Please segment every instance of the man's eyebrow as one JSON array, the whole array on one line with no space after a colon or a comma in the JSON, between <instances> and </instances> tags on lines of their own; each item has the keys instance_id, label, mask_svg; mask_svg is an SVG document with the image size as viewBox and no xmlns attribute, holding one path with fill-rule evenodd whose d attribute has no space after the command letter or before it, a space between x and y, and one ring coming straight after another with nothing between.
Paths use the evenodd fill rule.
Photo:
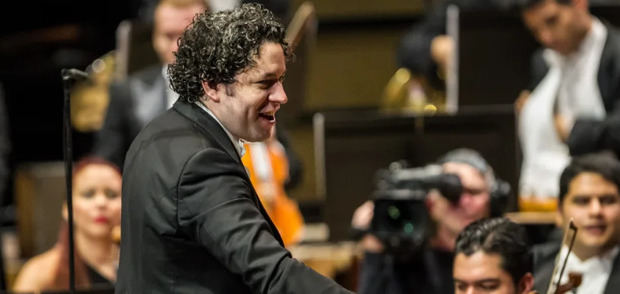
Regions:
<instances>
[{"instance_id":1,"label":"man's eyebrow","mask_svg":"<svg viewBox=\"0 0 620 294\"><path fill-rule=\"evenodd\" d=\"M501 279L497 278L490 278L479 280L471 281L466 281L455 278L453 278L454 282L465 283L480 283L493 282L497 282Z\"/></svg>"},{"instance_id":2,"label":"man's eyebrow","mask_svg":"<svg viewBox=\"0 0 620 294\"><path fill-rule=\"evenodd\" d=\"M586 194L575 194L571 197L574 198L590 198L595 197L594 195Z\"/></svg>"},{"instance_id":3,"label":"man's eyebrow","mask_svg":"<svg viewBox=\"0 0 620 294\"><path fill-rule=\"evenodd\" d=\"M487 278L489 279L476 280L475 283L480 284L486 283L489 282L498 282L501 280L498 278Z\"/></svg>"},{"instance_id":4,"label":"man's eyebrow","mask_svg":"<svg viewBox=\"0 0 620 294\"><path fill-rule=\"evenodd\" d=\"M276 79L281 78L274 72L269 72L259 75L259 79L263 80L264 79ZM286 72L285 72L280 76L282 77L286 76Z\"/></svg>"}]
</instances>

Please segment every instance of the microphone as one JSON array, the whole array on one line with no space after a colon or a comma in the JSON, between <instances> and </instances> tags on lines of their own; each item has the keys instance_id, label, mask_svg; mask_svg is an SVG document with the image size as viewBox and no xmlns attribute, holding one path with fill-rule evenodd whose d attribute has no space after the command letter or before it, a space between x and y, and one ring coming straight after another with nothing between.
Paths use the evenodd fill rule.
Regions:
<instances>
[{"instance_id":1,"label":"microphone","mask_svg":"<svg viewBox=\"0 0 620 294\"><path fill-rule=\"evenodd\" d=\"M88 74L86 72L76 69L73 68L69 69L62 69L61 72L62 79L66 81L71 80L77 81L90 79Z\"/></svg>"}]
</instances>

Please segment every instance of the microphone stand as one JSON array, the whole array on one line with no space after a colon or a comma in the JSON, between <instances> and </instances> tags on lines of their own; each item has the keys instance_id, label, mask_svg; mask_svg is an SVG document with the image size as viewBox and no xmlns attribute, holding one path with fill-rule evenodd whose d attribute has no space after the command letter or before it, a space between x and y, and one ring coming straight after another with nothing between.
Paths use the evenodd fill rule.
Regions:
<instances>
[{"instance_id":1,"label":"microphone stand","mask_svg":"<svg viewBox=\"0 0 620 294\"><path fill-rule=\"evenodd\" d=\"M63 82L64 99L63 112L63 154L65 166L66 197L68 212L69 266L69 289L71 294L76 293L75 284L74 236L73 217L72 188L72 136L70 102L70 93L71 87L75 81L88 78L88 75L84 72L74 69L62 69L61 74Z\"/></svg>"}]
</instances>

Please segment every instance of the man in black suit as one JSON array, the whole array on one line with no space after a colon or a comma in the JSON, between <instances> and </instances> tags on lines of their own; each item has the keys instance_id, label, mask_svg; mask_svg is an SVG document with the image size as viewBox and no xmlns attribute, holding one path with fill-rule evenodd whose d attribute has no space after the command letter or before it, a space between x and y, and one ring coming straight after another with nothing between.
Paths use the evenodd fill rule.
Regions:
<instances>
[{"instance_id":1,"label":"man in black suit","mask_svg":"<svg viewBox=\"0 0 620 294\"><path fill-rule=\"evenodd\" d=\"M578 229L573 250L568 258L565 273L578 272L583 274L583 281L576 293L596 294L601 293L620 293L620 258L618 257L620 237L620 198L619 194L620 180L620 164L614 157L607 154L591 154L574 158L561 174L559 187L560 191L559 204L557 214L558 225L565 227L571 218ZM548 293L547 289L558 254L562 258L566 257L567 248L559 241L535 246L534 251L534 272L535 280L534 287L541 293Z\"/></svg>"},{"instance_id":2,"label":"man in black suit","mask_svg":"<svg viewBox=\"0 0 620 294\"><path fill-rule=\"evenodd\" d=\"M124 81L112 84L109 91L110 101L104 123L96 139L94 153L122 167L125 155L132 141L141 129L156 116L172 106L178 95L169 89L169 84L167 80L167 65L174 62L174 53L177 49L177 41L184 30L191 22L193 17L207 8L204 0L160 0L155 9L152 36L153 47L157 55L160 63L141 70L131 75Z\"/></svg>"},{"instance_id":3,"label":"man in black suit","mask_svg":"<svg viewBox=\"0 0 620 294\"><path fill-rule=\"evenodd\" d=\"M175 63L170 66L171 84L180 97L173 107L147 125L138 135L129 149L124 168L121 254L116 293L350 293L291 257L256 195L240 159L243 149L240 140L255 141L265 140L271 135L276 121L275 114L287 98L282 85L286 64L287 46L284 40L285 30L263 6L247 4L235 10L200 14L181 37Z\"/></svg>"}]
</instances>

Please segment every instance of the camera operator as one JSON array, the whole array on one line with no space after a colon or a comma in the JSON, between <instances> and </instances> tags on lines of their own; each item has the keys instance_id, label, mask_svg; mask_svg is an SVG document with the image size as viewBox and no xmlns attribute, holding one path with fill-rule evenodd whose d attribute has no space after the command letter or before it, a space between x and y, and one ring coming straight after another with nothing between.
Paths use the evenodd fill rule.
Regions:
<instances>
[{"instance_id":1,"label":"camera operator","mask_svg":"<svg viewBox=\"0 0 620 294\"><path fill-rule=\"evenodd\" d=\"M370 229L374 211L374 202L368 201L356 209L352 221L352 228L368 232L362 237L361 244L365 251L365 255L361 270L358 291L362 294L371 294L378 293L385 294L418 293L433 294L454 293L454 285L452 276L455 242L458 235L468 224L491 215L491 190L496 181L492 169L478 152L468 149L456 149L439 158L442 172L458 175L463 190L460 197L455 204L435 190L431 190L424 200L430 219L430 232L423 246L413 254L404 256L391 252Z\"/></svg>"}]
</instances>

